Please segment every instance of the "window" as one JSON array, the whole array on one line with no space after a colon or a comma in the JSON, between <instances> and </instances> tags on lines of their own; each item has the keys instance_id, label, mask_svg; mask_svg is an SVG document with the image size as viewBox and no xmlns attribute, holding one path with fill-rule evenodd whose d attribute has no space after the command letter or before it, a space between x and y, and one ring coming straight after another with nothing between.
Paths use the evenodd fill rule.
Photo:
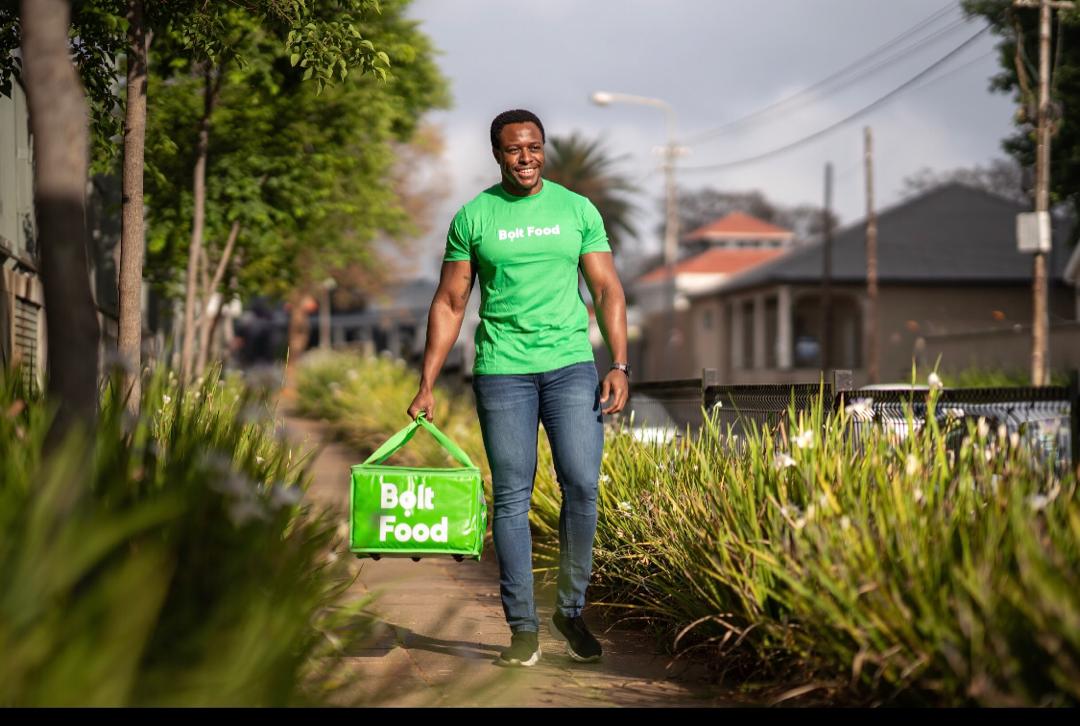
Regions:
<instances>
[{"instance_id":1,"label":"window","mask_svg":"<svg viewBox=\"0 0 1080 726\"><path fill-rule=\"evenodd\" d=\"M752 300L747 300L740 304L740 308L742 319L742 354L741 367L748 369L754 367L754 332L756 324L754 312L754 304Z\"/></svg>"},{"instance_id":2,"label":"window","mask_svg":"<svg viewBox=\"0 0 1080 726\"><path fill-rule=\"evenodd\" d=\"M778 341L778 299L775 297L770 297L765 300L765 322L766 368L775 369L778 367L777 345Z\"/></svg>"},{"instance_id":3,"label":"window","mask_svg":"<svg viewBox=\"0 0 1080 726\"><path fill-rule=\"evenodd\" d=\"M852 295L835 293L831 296L830 311L830 351L828 367L855 369L861 367L862 337L862 319L857 300ZM794 303L793 310L794 366L798 368L821 368L821 309L820 296L814 293L797 297Z\"/></svg>"}]
</instances>

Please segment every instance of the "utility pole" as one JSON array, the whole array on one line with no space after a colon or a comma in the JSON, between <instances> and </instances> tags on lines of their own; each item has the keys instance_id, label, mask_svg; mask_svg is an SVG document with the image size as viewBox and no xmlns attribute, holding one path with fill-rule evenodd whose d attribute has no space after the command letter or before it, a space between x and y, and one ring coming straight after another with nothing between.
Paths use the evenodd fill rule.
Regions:
<instances>
[{"instance_id":1,"label":"utility pole","mask_svg":"<svg viewBox=\"0 0 1080 726\"><path fill-rule=\"evenodd\" d=\"M1050 120L1050 50L1052 10L1073 9L1075 3L1050 0L1014 0L1013 7L1040 8L1039 34L1039 87L1037 120L1035 211L1038 216L1049 216L1050 154L1051 127ZM1049 383L1049 354L1048 350L1049 334L1047 260L1046 251L1041 248L1034 253L1033 280L1032 379L1033 386L1043 386ZM1017 38L1017 43L1023 43L1023 38Z\"/></svg>"},{"instance_id":2,"label":"utility pole","mask_svg":"<svg viewBox=\"0 0 1080 726\"><path fill-rule=\"evenodd\" d=\"M878 285L877 230L877 223L874 202L872 129L868 126L864 128L865 140L865 165L867 213L866 218L867 310L868 323L867 328L868 377L871 384L879 383L879 330Z\"/></svg>"},{"instance_id":3,"label":"utility pole","mask_svg":"<svg viewBox=\"0 0 1080 726\"><path fill-rule=\"evenodd\" d=\"M832 163L825 163L825 180L823 222L823 262L820 319L820 362L822 370L827 371L831 366L831 314L832 238L831 204L832 198Z\"/></svg>"}]
</instances>

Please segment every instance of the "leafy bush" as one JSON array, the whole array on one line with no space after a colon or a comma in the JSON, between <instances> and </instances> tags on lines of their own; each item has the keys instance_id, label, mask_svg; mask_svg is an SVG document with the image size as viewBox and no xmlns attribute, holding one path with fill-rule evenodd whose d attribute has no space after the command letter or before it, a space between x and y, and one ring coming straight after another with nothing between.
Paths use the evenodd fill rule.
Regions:
<instances>
[{"instance_id":1,"label":"leafy bush","mask_svg":"<svg viewBox=\"0 0 1080 726\"><path fill-rule=\"evenodd\" d=\"M10 375L0 379L0 703L6 705L275 705L325 702L338 668L334 645L357 620L338 604L348 580L344 560L336 560L332 550L341 545L337 523L299 503L306 483L304 465L274 433L266 402L255 399L236 381L225 381L215 372L187 391L162 368L144 381L143 414L136 419L125 412L115 379L106 389L95 438L75 432L50 450L44 444L50 413Z\"/></svg>"}]
</instances>

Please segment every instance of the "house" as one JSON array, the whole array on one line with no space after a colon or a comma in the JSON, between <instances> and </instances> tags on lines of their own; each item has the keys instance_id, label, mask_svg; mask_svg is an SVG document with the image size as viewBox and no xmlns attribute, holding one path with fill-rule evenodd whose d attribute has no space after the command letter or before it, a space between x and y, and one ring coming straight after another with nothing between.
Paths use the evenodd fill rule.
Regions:
<instances>
[{"instance_id":1,"label":"house","mask_svg":"<svg viewBox=\"0 0 1080 726\"><path fill-rule=\"evenodd\" d=\"M19 81L13 78L10 96L0 95L0 366L21 365L27 383L40 389L47 369L46 319L35 224L33 148L26 94ZM117 211L121 197L119 178L98 177L88 181L86 216L90 285L101 333L98 349L98 367L102 371L107 350L115 350L118 333L117 255L119 251L120 219Z\"/></svg>"},{"instance_id":2,"label":"house","mask_svg":"<svg viewBox=\"0 0 1080 726\"><path fill-rule=\"evenodd\" d=\"M683 254L673 267L673 275L665 265L648 271L633 282L631 288L635 303L627 315L634 318L642 334L631 343L630 358L635 378L641 381L692 377L701 373L694 368L694 337L688 327L690 298L699 293L716 288L730 278L782 256L794 247L794 232L740 212L734 212L687 234L679 241ZM606 358L598 352L597 359Z\"/></svg>"},{"instance_id":3,"label":"house","mask_svg":"<svg viewBox=\"0 0 1080 726\"><path fill-rule=\"evenodd\" d=\"M27 384L40 387L43 378L46 340L44 324L44 295L38 270L33 207L33 178L32 151L26 95L20 84L13 81L10 97L0 95L0 366L22 365Z\"/></svg>"},{"instance_id":4,"label":"house","mask_svg":"<svg viewBox=\"0 0 1080 726\"><path fill-rule=\"evenodd\" d=\"M926 341L965 335L995 336L1010 330L1018 352L1030 351L1030 335L1016 335L1032 320L1032 257L1016 250L1016 215L1027 210L1023 205L953 182L903 202L878 214L879 337L880 375L883 381L909 380L913 361L932 366ZM823 248L821 240L690 295L690 329L695 343L693 369L716 368L725 383L817 382L821 371L821 315ZM866 284L865 223L861 221L835 233L832 248L829 368L852 368L856 384L867 383L868 327ZM1059 223L1050 255L1049 313L1052 326L1077 324L1076 296L1065 281L1067 230ZM982 349L967 342L967 350L981 350L979 357L942 359L942 368L999 367L1007 360L998 341ZM1053 368L1080 365L1080 346L1064 340L1050 344Z\"/></svg>"}]
</instances>

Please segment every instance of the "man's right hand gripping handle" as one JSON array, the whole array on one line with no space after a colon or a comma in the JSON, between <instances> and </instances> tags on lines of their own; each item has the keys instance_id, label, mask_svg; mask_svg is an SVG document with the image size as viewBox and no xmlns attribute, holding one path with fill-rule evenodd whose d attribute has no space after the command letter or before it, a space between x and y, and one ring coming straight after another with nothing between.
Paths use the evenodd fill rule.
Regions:
<instances>
[{"instance_id":1,"label":"man's right hand gripping handle","mask_svg":"<svg viewBox=\"0 0 1080 726\"><path fill-rule=\"evenodd\" d=\"M425 413L425 418L430 422L434 421L433 414L435 401L432 391L421 388L418 392L410 405L408 409L408 414L411 419L415 420L418 416L421 410Z\"/></svg>"}]
</instances>

